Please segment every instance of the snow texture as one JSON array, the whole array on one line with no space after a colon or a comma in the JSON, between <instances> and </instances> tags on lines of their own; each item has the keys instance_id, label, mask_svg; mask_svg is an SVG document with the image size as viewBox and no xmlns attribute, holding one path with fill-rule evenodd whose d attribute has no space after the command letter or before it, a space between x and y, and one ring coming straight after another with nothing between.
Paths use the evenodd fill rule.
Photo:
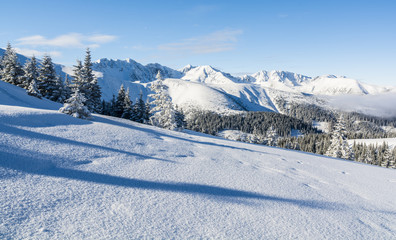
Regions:
<instances>
[{"instance_id":1,"label":"snow texture","mask_svg":"<svg viewBox=\"0 0 396 240\"><path fill-rule=\"evenodd\" d=\"M95 115L92 121L77 119L56 111L61 105L29 96L23 90L0 81L0 239L222 239L394 239L396 232L396 179L395 170L306 153L226 140L189 131L183 132L170 131L117 118Z\"/></svg>"}]
</instances>

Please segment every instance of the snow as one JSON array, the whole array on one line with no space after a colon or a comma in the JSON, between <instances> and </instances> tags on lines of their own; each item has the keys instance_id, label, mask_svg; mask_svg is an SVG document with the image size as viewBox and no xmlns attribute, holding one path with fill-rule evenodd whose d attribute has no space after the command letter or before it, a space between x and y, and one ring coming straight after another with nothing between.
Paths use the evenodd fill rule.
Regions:
<instances>
[{"instance_id":1,"label":"snow","mask_svg":"<svg viewBox=\"0 0 396 240\"><path fill-rule=\"evenodd\" d=\"M393 239L396 231L396 176L394 170L300 152L226 140L189 131L181 132L170 131L117 118L95 115L91 121L79 119L57 112L56 105L27 95L13 86L0 82L0 238L5 239L148 239L292 239Z\"/></svg>"},{"instance_id":2,"label":"snow","mask_svg":"<svg viewBox=\"0 0 396 240\"><path fill-rule=\"evenodd\" d=\"M331 129L329 129L329 123L327 122L323 122L313 121L313 127L314 127L321 131L325 133L329 133Z\"/></svg>"}]
</instances>

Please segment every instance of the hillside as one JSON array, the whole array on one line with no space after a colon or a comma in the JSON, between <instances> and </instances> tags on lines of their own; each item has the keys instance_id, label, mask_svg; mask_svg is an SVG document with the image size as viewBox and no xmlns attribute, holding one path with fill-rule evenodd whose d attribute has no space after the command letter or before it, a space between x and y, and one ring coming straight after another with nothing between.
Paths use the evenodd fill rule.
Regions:
<instances>
[{"instance_id":1,"label":"hillside","mask_svg":"<svg viewBox=\"0 0 396 240\"><path fill-rule=\"evenodd\" d=\"M15 86L0 82L0 209L0 239L110 239L152 238L179 239L194 238L245 239L392 239L396 231L396 178L393 170L294 151L224 140L193 132L174 132L115 118L97 115L90 121L77 119L57 112L57 106L43 100L34 99Z\"/></svg>"}]
</instances>

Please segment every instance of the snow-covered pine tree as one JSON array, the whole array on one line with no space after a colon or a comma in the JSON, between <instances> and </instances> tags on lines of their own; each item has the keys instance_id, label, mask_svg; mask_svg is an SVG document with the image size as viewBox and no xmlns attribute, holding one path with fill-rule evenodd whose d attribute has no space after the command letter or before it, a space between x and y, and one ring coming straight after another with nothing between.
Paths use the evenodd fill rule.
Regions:
<instances>
[{"instance_id":1,"label":"snow-covered pine tree","mask_svg":"<svg viewBox=\"0 0 396 240\"><path fill-rule=\"evenodd\" d=\"M25 87L22 82L22 78L24 74L23 70L18 61L16 53L14 49L13 50L10 43L8 43L6 50L2 58L1 63L2 68L0 72L0 78L4 81L11 84L21 87Z\"/></svg>"},{"instance_id":2,"label":"snow-covered pine tree","mask_svg":"<svg viewBox=\"0 0 396 240\"><path fill-rule=\"evenodd\" d=\"M69 78L67 74L66 73L64 83L63 85L64 89L64 93L65 99L69 99L71 97L72 93L72 85Z\"/></svg>"},{"instance_id":3,"label":"snow-covered pine tree","mask_svg":"<svg viewBox=\"0 0 396 240\"><path fill-rule=\"evenodd\" d=\"M158 72L157 77L157 81L152 84L150 88L154 93L149 95L153 100L150 104L153 106L150 112L152 116L150 118L150 122L152 125L172 130L176 129L177 127L175 115L175 111L173 105L169 96L167 93L167 87L163 83L161 77L160 72Z\"/></svg>"},{"instance_id":4,"label":"snow-covered pine tree","mask_svg":"<svg viewBox=\"0 0 396 240\"><path fill-rule=\"evenodd\" d=\"M24 88L29 89L33 80L35 81L35 85L37 84L37 80L39 76L39 74L37 66L37 61L34 55L32 58L26 62L24 67L23 70L24 70L23 81ZM37 85L36 88L37 90Z\"/></svg>"},{"instance_id":5,"label":"snow-covered pine tree","mask_svg":"<svg viewBox=\"0 0 396 240\"><path fill-rule=\"evenodd\" d=\"M120 87L116 100L114 106L114 116L119 117L121 117L124 111L124 107L125 95L126 95L125 90L123 84Z\"/></svg>"},{"instance_id":6,"label":"snow-covered pine tree","mask_svg":"<svg viewBox=\"0 0 396 240\"><path fill-rule=\"evenodd\" d=\"M183 110L178 108L177 104L175 108L175 117L176 125L178 129L184 129L186 125L185 116Z\"/></svg>"},{"instance_id":7,"label":"snow-covered pine tree","mask_svg":"<svg viewBox=\"0 0 396 240\"><path fill-rule=\"evenodd\" d=\"M85 57L84 64L81 70L83 80L84 80L86 87L84 90L85 97L87 98L86 103L85 103L88 108L91 112L100 112L101 100L101 90L96 78L94 74L93 74L91 57L91 53L89 48L87 48Z\"/></svg>"},{"instance_id":8,"label":"snow-covered pine tree","mask_svg":"<svg viewBox=\"0 0 396 240\"><path fill-rule=\"evenodd\" d=\"M58 102L63 102L63 91L62 93L63 88L59 79L55 71L54 65L53 65L51 57L49 55L45 55L43 58L42 62L42 66L39 70L38 83L38 89L43 97L44 97L50 100Z\"/></svg>"},{"instance_id":9,"label":"snow-covered pine tree","mask_svg":"<svg viewBox=\"0 0 396 240\"><path fill-rule=\"evenodd\" d=\"M132 120L141 123L145 123L149 117L145 118L146 110L146 105L144 101L143 100L143 96L142 92L140 92L139 97L136 101L136 102L133 106L133 115L131 119Z\"/></svg>"},{"instance_id":10,"label":"snow-covered pine tree","mask_svg":"<svg viewBox=\"0 0 396 240\"><path fill-rule=\"evenodd\" d=\"M353 160L353 152L347 141L346 135L345 122L344 118L342 114L340 114L339 118L335 124L331 133L331 141L330 146L329 146L325 155L332 157L341 158L352 160Z\"/></svg>"},{"instance_id":11,"label":"snow-covered pine tree","mask_svg":"<svg viewBox=\"0 0 396 240\"><path fill-rule=\"evenodd\" d=\"M72 95L64 104L64 106L59 109L59 112L71 115L72 116L78 118L87 119L91 117L91 114L86 106L84 106L85 97L80 93L78 88L76 88L75 90L74 88L74 92Z\"/></svg>"},{"instance_id":12,"label":"snow-covered pine tree","mask_svg":"<svg viewBox=\"0 0 396 240\"><path fill-rule=\"evenodd\" d=\"M383 150L381 162L381 166L384 167L393 167L394 163L394 158L393 158L391 150L389 148L388 144L384 143L383 146L384 149Z\"/></svg>"},{"instance_id":13,"label":"snow-covered pine tree","mask_svg":"<svg viewBox=\"0 0 396 240\"><path fill-rule=\"evenodd\" d=\"M147 99L145 105L145 110L143 118L144 119L144 123L148 123L147 124L150 122L151 112L151 107L149 101L149 99Z\"/></svg>"},{"instance_id":14,"label":"snow-covered pine tree","mask_svg":"<svg viewBox=\"0 0 396 240\"><path fill-rule=\"evenodd\" d=\"M77 60L77 64L72 67L74 67L73 71L72 90L74 93L76 88L77 89L78 89L80 93L84 91L86 87L85 84L82 71L83 66L80 60Z\"/></svg>"},{"instance_id":15,"label":"snow-covered pine tree","mask_svg":"<svg viewBox=\"0 0 396 240\"><path fill-rule=\"evenodd\" d=\"M27 90L26 91L28 94L29 95L36 97L41 99L42 97L42 96L38 90L37 87L36 80L34 79L33 78L30 82L30 83Z\"/></svg>"},{"instance_id":16,"label":"snow-covered pine tree","mask_svg":"<svg viewBox=\"0 0 396 240\"><path fill-rule=\"evenodd\" d=\"M268 146L277 146L277 142L279 137L279 135L276 130L272 125L266 132L266 141Z\"/></svg>"},{"instance_id":17,"label":"snow-covered pine tree","mask_svg":"<svg viewBox=\"0 0 396 240\"><path fill-rule=\"evenodd\" d=\"M392 157L389 164L389 168L391 168L395 169L396 167L396 147L394 147L391 153Z\"/></svg>"},{"instance_id":18,"label":"snow-covered pine tree","mask_svg":"<svg viewBox=\"0 0 396 240\"><path fill-rule=\"evenodd\" d=\"M128 87L125 93L123 104L123 112L121 118L130 119L131 119L132 115L133 115L132 102L130 99L129 94L129 89Z\"/></svg>"}]
</instances>

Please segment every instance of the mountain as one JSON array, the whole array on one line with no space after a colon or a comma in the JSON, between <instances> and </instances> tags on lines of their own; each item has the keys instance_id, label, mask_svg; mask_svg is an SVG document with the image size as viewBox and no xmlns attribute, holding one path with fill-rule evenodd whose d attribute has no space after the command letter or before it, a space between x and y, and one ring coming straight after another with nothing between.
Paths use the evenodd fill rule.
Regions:
<instances>
[{"instance_id":1,"label":"mountain","mask_svg":"<svg viewBox=\"0 0 396 240\"><path fill-rule=\"evenodd\" d=\"M0 81L0 235L2 239L237 239L392 239L396 230L396 187L395 170L338 159L271 147L231 141L190 131L182 132L170 131L122 119L93 114L93 120L82 120L57 112L58 104L28 96L23 89Z\"/></svg>"},{"instance_id":2,"label":"mountain","mask_svg":"<svg viewBox=\"0 0 396 240\"><path fill-rule=\"evenodd\" d=\"M141 91L146 99L149 92L148 87L155 78L156 73L160 71L164 79L169 79L164 83L169 85L169 91L174 103L183 108L208 110L223 113L238 111L272 111L281 112L281 108L276 104L281 101L289 103L295 102L301 104L313 104L330 109L339 108L337 99L347 95L357 99L364 98L363 96L384 95L396 92L396 87L382 87L361 83L359 81L341 76L326 75L328 76L311 77L286 71L260 71L254 74L239 77L235 77L228 73L223 72L209 65L197 66L188 65L179 70L174 70L158 64L149 64L144 66L132 60L114 60L102 59L95 63L93 68L98 72L99 83L102 87L103 99L110 100L113 94L116 94L121 84L130 88L131 99L136 99ZM368 100L354 101L354 105L342 110L353 111L360 111L364 113L388 116L388 107L381 108L382 102L376 102L377 106L374 112L372 106L367 105ZM392 95L386 95L389 102L396 100Z\"/></svg>"},{"instance_id":3,"label":"mountain","mask_svg":"<svg viewBox=\"0 0 396 240\"><path fill-rule=\"evenodd\" d=\"M282 112L283 106L277 106L280 102L285 103L312 104L329 109L340 109L348 111L358 111L366 114L391 117L396 115L396 111L390 110L389 104L396 101L396 87L384 87L365 84L353 79L342 76L331 75L312 77L285 71L260 71L253 74L236 77L208 65L202 66L196 66L188 65L178 71L156 63L143 65L131 59L121 60L114 60L103 58L93 63L93 68L102 91L102 98L107 101L111 100L113 96L117 94L122 83L128 90L133 101L142 93L145 100L151 92L149 88L159 70L167 85L174 103L185 109L198 109L226 113L241 111L269 111ZM66 74L72 75L74 70L70 67L55 64L58 73L64 78ZM342 104L346 96L354 104ZM19 55L21 62L26 61L26 57Z\"/></svg>"}]
</instances>

